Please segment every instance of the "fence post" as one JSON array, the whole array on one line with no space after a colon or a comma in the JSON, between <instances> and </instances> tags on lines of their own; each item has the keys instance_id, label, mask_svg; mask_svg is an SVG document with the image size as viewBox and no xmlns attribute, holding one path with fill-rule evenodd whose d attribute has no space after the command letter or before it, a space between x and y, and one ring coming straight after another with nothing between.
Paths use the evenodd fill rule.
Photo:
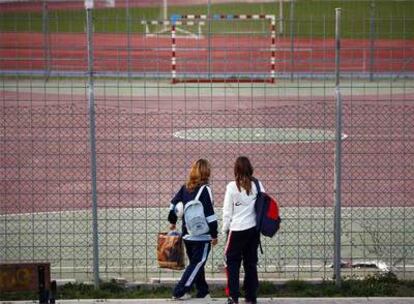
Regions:
<instances>
[{"instance_id":1,"label":"fence post","mask_svg":"<svg viewBox=\"0 0 414 304\"><path fill-rule=\"evenodd\" d=\"M168 5L167 0L163 0L163 20L165 20L163 21L168 20Z\"/></svg>"},{"instance_id":2,"label":"fence post","mask_svg":"<svg viewBox=\"0 0 414 304\"><path fill-rule=\"evenodd\" d=\"M335 31L335 85L336 107L336 132L335 163L334 180L335 178L334 189L335 210L334 213L334 238L335 242L334 255L334 274L336 286L341 287L341 166L342 120L342 102L340 92L340 43L341 35L340 31L341 21L341 8L336 8Z\"/></svg>"},{"instance_id":3,"label":"fence post","mask_svg":"<svg viewBox=\"0 0 414 304\"><path fill-rule=\"evenodd\" d=\"M211 12L211 0L208 0L207 10L208 26L208 80L211 80L211 23L212 19Z\"/></svg>"},{"instance_id":4,"label":"fence post","mask_svg":"<svg viewBox=\"0 0 414 304\"><path fill-rule=\"evenodd\" d=\"M50 75L50 54L49 47L50 49L49 42L50 44L49 37L49 26L48 9L48 5L46 0L43 0L42 13L42 21L43 43L43 48L44 62L45 76L47 81Z\"/></svg>"},{"instance_id":5,"label":"fence post","mask_svg":"<svg viewBox=\"0 0 414 304\"><path fill-rule=\"evenodd\" d=\"M294 1L296 0L291 0L290 3L290 45L291 60L290 65L291 69L290 80L293 81L294 73Z\"/></svg>"},{"instance_id":6,"label":"fence post","mask_svg":"<svg viewBox=\"0 0 414 304\"><path fill-rule=\"evenodd\" d=\"M373 0L370 5L370 57L369 80L373 82L374 76L374 68L375 48L375 4Z\"/></svg>"},{"instance_id":7,"label":"fence post","mask_svg":"<svg viewBox=\"0 0 414 304\"><path fill-rule=\"evenodd\" d=\"M88 67L88 104L90 145L91 169L92 202L92 214L93 236L93 263L94 283L95 289L99 288L99 257L98 234L98 224L97 201L97 196L96 151L95 119L94 85L94 74L93 70L94 66L93 45L93 20L92 16L93 6L93 0L85 0L87 24L87 45Z\"/></svg>"},{"instance_id":8,"label":"fence post","mask_svg":"<svg viewBox=\"0 0 414 304\"><path fill-rule=\"evenodd\" d=\"M284 31L283 24L284 20L283 7L283 1L285 0L279 0L279 34L282 35Z\"/></svg>"},{"instance_id":9,"label":"fence post","mask_svg":"<svg viewBox=\"0 0 414 304\"><path fill-rule=\"evenodd\" d=\"M130 36L131 24L129 6L129 0L126 0L126 13L127 31L127 68L128 80L131 81L131 45Z\"/></svg>"}]
</instances>

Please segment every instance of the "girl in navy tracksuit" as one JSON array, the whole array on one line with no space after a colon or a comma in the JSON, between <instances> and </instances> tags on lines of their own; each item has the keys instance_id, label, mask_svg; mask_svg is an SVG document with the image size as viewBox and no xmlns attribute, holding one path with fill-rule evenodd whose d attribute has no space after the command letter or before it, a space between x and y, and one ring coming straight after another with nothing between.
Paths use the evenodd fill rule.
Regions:
<instances>
[{"instance_id":1,"label":"girl in navy tracksuit","mask_svg":"<svg viewBox=\"0 0 414 304\"><path fill-rule=\"evenodd\" d=\"M178 299L190 299L189 292L194 282L197 290L196 298L204 298L209 295L209 288L205 278L204 266L208 257L211 247L217 244L217 218L214 212L213 205L213 201L211 189L208 185L211 169L210 165L206 159L200 159L192 165L187 182L180 189L172 199L168 219L171 224L171 229L174 230L178 218L176 212L176 206L180 201L184 205L195 198L200 188L205 185L199 198L203 205L204 212L209 228L209 232L205 234L194 236L188 234L184 217L182 219L182 234L184 241L189 262L180 280L176 286L173 293L173 298Z\"/></svg>"},{"instance_id":2,"label":"girl in navy tracksuit","mask_svg":"<svg viewBox=\"0 0 414 304\"><path fill-rule=\"evenodd\" d=\"M223 234L228 234L225 250L227 282L226 292L229 304L237 303L240 295L239 290L239 275L242 261L245 273L244 278L245 303L253 304L257 302L258 277L257 270L258 257L257 252L259 244L259 233L256 229L256 220L255 203L258 190L255 185L254 181L252 165L247 157L242 156L237 159L234 168L235 180L227 184L223 207L223 225L222 230ZM264 192L263 185L259 182L260 190Z\"/></svg>"}]
</instances>

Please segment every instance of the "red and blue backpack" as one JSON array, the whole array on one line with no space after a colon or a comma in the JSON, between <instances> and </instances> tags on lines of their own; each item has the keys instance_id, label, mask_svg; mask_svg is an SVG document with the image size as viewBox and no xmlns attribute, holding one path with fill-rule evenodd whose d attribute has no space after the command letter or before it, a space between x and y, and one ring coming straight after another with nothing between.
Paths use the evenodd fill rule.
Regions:
<instances>
[{"instance_id":1,"label":"red and blue backpack","mask_svg":"<svg viewBox=\"0 0 414 304\"><path fill-rule=\"evenodd\" d=\"M253 179L254 182L258 191L257 196L255 203L256 219L256 227L259 232L263 235L269 237L273 237L279 229L281 221L278 204L276 200L272 197L266 193L261 191L258 179Z\"/></svg>"}]
</instances>

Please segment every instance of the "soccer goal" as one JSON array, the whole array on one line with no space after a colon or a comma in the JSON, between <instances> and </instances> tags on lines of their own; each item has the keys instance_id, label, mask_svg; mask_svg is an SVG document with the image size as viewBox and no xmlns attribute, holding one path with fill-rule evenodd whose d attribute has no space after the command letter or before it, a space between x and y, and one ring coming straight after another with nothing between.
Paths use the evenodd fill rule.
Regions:
<instances>
[{"instance_id":1,"label":"soccer goal","mask_svg":"<svg viewBox=\"0 0 414 304\"><path fill-rule=\"evenodd\" d=\"M173 84L187 82L195 83L208 82L250 82L275 83L276 57L276 27L274 15L224 15L214 14L210 18L206 15L172 15L169 21L171 25L171 76ZM178 34L178 30L192 31L201 23L205 24L203 32L199 34L201 39L184 39Z\"/></svg>"}]
</instances>

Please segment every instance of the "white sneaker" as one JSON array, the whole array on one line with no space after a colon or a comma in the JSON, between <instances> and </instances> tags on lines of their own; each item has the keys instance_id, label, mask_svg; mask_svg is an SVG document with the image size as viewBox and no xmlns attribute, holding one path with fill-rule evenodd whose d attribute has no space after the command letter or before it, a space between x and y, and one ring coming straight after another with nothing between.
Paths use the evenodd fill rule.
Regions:
<instances>
[{"instance_id":1,"label":"white sneaker","mask_svg":"<svg viewBox=\"0 0 414 304\"><path fill-rule=\"evenodd\" d=\"M179 297L177 297L173 296L172 298L173 300L182 301L191 299L191 294L187 293L186 292L183 296Z\"/></svg>"},{"instance_id":2,"label":"white sneaker","mask_svg":"<svg viewBox=\"0 0 414 304\"><path fill-rule=\"evenodd\" d=\"M200 300L211 301L212 299L210 295L211 294L206 294L205 296L201 298L202 297L196 299Z\"/></svg>"}]
</instances>

